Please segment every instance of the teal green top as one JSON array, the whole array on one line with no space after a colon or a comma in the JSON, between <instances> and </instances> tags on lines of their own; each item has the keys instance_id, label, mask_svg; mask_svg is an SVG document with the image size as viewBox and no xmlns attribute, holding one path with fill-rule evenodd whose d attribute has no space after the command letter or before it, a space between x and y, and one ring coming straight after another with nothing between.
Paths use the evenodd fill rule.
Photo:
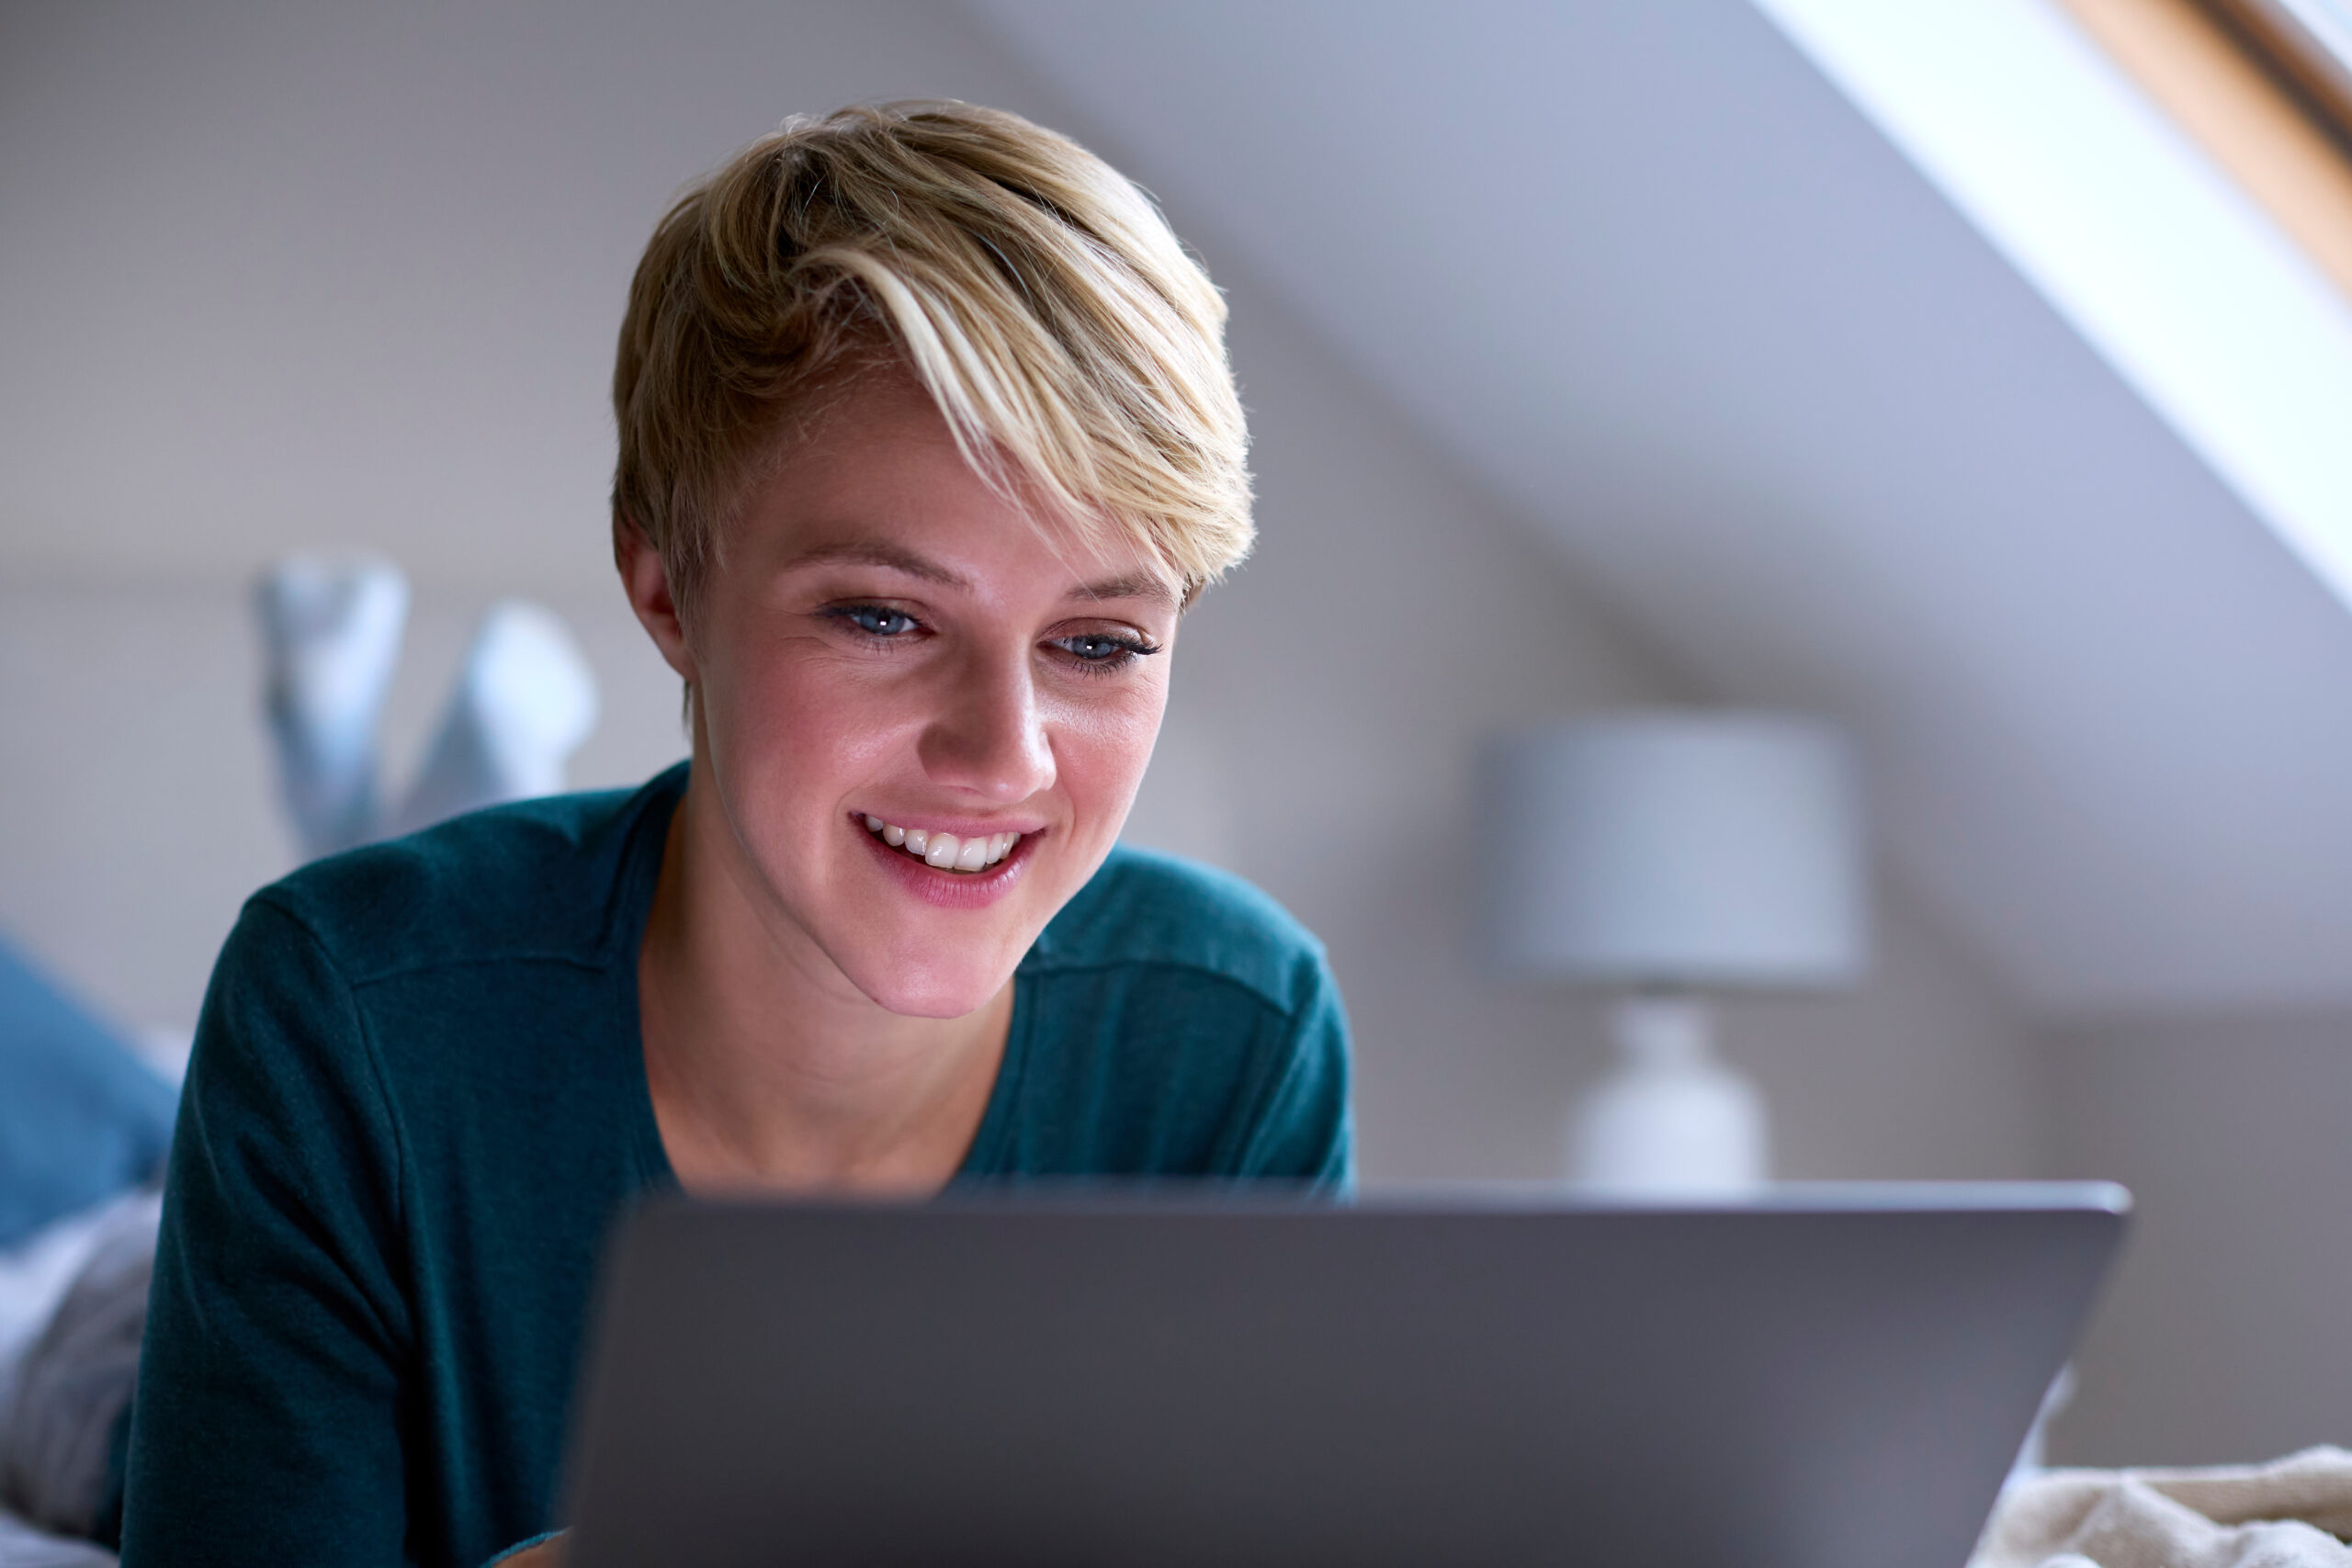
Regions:
<instances>
[{"instance_id":1,"label":"teal green top","mask_svg":"<svg viewBox=\"0 0 2352 1568\"><path fill-rule=\"evenodd\" d=\"M254 896L221 953L204 1007L177 1123L125 1475L123 1560L128 1568L232 1562L474 1565L550 1527L570 1395L600 1246L618 1211L646 1190L674 1183L646 1089L636 963L673 810L685 785L684 764L637 791L576 795L500 808L316 863ZM1067 905L1020 964L1006 1054L959 1180L1085 1176L1271 1178L1343 1187L1352 1176L1347 1027L1320 945L1272 902L1238 879L1170 857L1121 849Z\"/></svg>"}]
</instances>

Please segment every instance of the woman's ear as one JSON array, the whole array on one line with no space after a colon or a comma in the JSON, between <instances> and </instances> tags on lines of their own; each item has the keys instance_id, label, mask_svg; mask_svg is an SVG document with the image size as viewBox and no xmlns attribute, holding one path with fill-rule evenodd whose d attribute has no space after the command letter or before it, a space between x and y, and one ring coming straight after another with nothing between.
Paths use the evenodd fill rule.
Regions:
<instances>
[{"instance_id":1,"label":"woman's ear","mask_svg":"<svg viewBox=\"0 0 2352 1568\"><path fill-rule=\"evenodd\" d=\"M696 680L695 663L667 568L659 550L635 523L616 520L614 543L616 564L632 609L672 669L690 685Z\"/></svg>"}]
</instances>

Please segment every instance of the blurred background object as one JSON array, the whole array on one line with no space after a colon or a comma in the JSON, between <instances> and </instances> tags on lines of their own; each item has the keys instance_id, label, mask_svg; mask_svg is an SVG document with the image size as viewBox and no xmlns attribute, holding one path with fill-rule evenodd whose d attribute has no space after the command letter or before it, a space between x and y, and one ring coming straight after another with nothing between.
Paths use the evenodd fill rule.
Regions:
<instances>
[{"instance_id":1,"label":"blurred background object","mask_svg":"<svg viewBox=\"0 0 2352 1568\"><path fill-rule=\"evenodd\" d=\"M683 754L676 682L629 615L609 563L610 356L630 268L677 185L784 117L863 98L947 95L1006 107L1077 135L1153 189L1224 287L1259 469L1259 557L1187 615L1170 714L1129 834L1216 860L1264 886L1326 939L1358 1033L1366 1182L1550 1175L1561 1107L1611 1064L1606 1005L1572 988L1498 982L1477 938L1487 854L1476 760L1495 733L1634 706L1752 705L1822 715L1868 760L1873 962L1846 992L1723 997L1723 1029L1772 1107L1775 1169L1799 1179L2112 1176L2138 1190L2140 1224L2051 1450L2080 1462L2245 1461L2344 1436L2352 1393L2338 1309L2352 1276L2352 618L2336 589L2352 581L2352 314L2328 272L2055 0L1529 0L1105 3L1102 0L515 0L495 6L26 0L0 9L0 920L45 972L135 1033L187 1030L241 899L297 863L275 800L249 585L289 554L398 559L411 603L378 733L383 778L417 776L485 612L518 597L561 616L594 676L602 716L567 767L574 786L634 784Z\"/></svg>"},{"instance_id":2,"label":"blurred background object","mask_svg":"<svg viewBox=\"0 0 2352 1568\"><path fill-rule=\"evenodd\" d=\"M106 1023L0 939L0 1249L17 1247L45 1227L157 1176L168 1146L176 1100L176 1090ZM7 1337L6 1302L0 1300L0 1342Z\"/></svg>"},{"instance_id":3,"label":"blurred background object","mask_svg":"<svg viewBox=\"0 0 2352 1568\"><path fill-rule=\"evenodd\" d=\"M1770 1176L1767 1107L1753 1085L1716 1051L1711 990L1841 989L1861 978L1869 940L1859 782L1844 742L1829 727L1779 714L1660 712L1611 715L1517 734L1494 748L1485 814L1495 866L1488 884L1487 949L1524 976L1600 986L1610 991L1614 1066L1588 1089L1564 1126L1563 1171L1570 1179L1610 1193L1648 1197L1736 1195Z\"/></svg>"},{"instance_id":4,"label":"blurred background object","mask_svg":"<svg viewBox=\"0 0 2352 1568\"><path fill-rule=\"evenodd\" d=\"M281 794L305 856L318 856L356 845L378 836L382 825L378 732L383 704L396 670L409 604L408 582L390 563L366 558L340 564L314 556L296 556L266 572L255 589L255 609L266 653L265 709L274 743Z\"/></svg>"},{"instance_id":5,"label":"blurred background object","mask_svg":"<svg viewBox=\"0 0 2352 1568\"><path fill-rule=\"evenodd\" d=\"M507 600L492 605L473 637L423 768L388 830L396 833L416 830L457 815L495 804L558 793L565 787L567 761L596 727L598 702L594 675L560 616L527 601Z\"/></svg>"},{"instance_id":6,"label":"blurred background object","mask_svg":"<svg viewBox=\"0 0 2352 1568\"><path fill-rule=\"evenodd\" d=\"M2309 109L2337 133L2352 139L2352 7L2343 0L2218 0L2214 7L2226 22L2233 24L2263 62L2304 95Z\"/></svg>"},{"instance_id":7,"label":"blurred background object","mask_svg":"<svg viewBox=\"0 0 2352 1568\"><path fill-rule=\"evenodd\" d=\"M524 600L501 601L486 612L458 671L435 739L397 810L383 803L378 730L384 701L398 665L409 599L408 582L395 566L369 557L338 562L305 554L279 563L264 575L254 595L266 657L265 705L284 801L306 858L421 829L466 811L562 790L567 761L594 729L598 712L595 677L560 616Z\"/></svg>"}]
</instances>

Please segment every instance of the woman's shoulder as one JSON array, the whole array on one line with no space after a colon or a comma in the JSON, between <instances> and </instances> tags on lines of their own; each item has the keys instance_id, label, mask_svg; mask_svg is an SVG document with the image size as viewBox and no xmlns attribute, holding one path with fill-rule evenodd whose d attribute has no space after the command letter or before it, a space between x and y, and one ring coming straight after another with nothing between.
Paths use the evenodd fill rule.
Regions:
<instances>
[{"instance_id":1,"label":"woman's shoulder","mask_svg":"<svg viewBox=\"0 0 2352 1568\"><path fill-rule=\"evenodd\" d=\"M684 780L680 767L638 788L564 794L472 812L414 833L314 861L255 894L253 902L302 926L352 983L449 964L477 964L504 958L542 958L592 964L617 935L616 923L641 873L650 833L656 845Z\"/></svg>"},{"instance_id":2,"label":"woman's shoulder","mask_svg":"<svg viewBox=\"0 0 2352 1568\"><path fill-rule=\"evenodd\" d=\"M1266 892L1227 872L1170 853L1120 845L1042 933L1023 967L1032 973L1129 967L1190 970L1247 988L1283 1011L1295 1013L1313 1005L1329 983L1322 943Z\"/></svg>"},{"instance_id":3,"label":"woman's shoulder","mask_svg":"<svg viewBox=\"0 0 2352 1568\"><path fill-rule=\"evenodd\" d=\"M1234 874L1165 853L1120 848L1054 919L1021 966L1036 999L1021 1101L1031 1114L1001 1157L1032 1172L1270 1178L1343 1187L1352 1168L1348 1029L1322 944L1271 897Z\"/></svg>"}]
</instances>

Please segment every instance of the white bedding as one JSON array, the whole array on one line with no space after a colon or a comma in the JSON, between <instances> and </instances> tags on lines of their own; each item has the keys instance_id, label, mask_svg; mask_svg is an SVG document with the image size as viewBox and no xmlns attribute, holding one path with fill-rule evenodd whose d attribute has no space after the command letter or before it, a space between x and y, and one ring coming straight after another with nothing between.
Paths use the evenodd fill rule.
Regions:
<instances>
[{"instance_id":1,"label":"white bedding","mask_svg":"<svg viewBox=\"0 0 2352 1568\"><path fill-rule=\"evenodd\" d=\"M57 1305L124 1203L136 1201L138 1194L130 1195L53 1222L13 1247L0 1249L0 1412L6 1409L17 1366L25 1350L47 1325Z\"/></svg>"},{"instance_id":2,"label":"white bedding","mask_svg":"<svg viewBox=\"0 0 2352 1568\"><path fill-rule=\"evenodd\" d=\"M2352 1550L2337 1538L2352 1532L2352 1451L2319 1446L2262 1466L2117 1471L2053 1470L2018 1480L2006 1491L1969 1568L2352 1568Z\"/></svg>"},{"instance_id":3,"label":"white bedding","mask_svg":"<svg viewBox=\"0 0 2352 1568\"><path fill-rule=\"evenodd\" d=\"M117 1556L87 1541L78 1541L39 1530L0 1507L0 1568L116 1568Z\"/></svg>"},{"instance_id":4,"label":"white bedding","mask_svg":"<svg viewBox=\"0 0 2352 1568\"><path fill-rule=\"evenodd\" d=\"M100 1568L116 1559L94 1545L36 1526L86 1523L86 1511L104 1478L106 1433L126 1398L132 1375L161 1201L153 1191L137 1191L52 1224L16 1247L0 1252L0 1568Z\"/></svg>"}]
</instances>

